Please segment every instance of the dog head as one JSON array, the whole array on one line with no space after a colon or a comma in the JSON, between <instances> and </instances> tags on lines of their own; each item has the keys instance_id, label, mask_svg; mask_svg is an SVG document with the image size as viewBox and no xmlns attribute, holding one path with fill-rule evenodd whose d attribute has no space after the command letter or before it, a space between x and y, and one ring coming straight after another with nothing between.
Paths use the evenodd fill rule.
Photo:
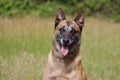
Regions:
<instances>
[{"instance_id":1,"label":"dog head","mask_svg":"<svg viewBox=\"0 0 120 80\"><path fill-rule=\"evenodd\" d=\"M60 8L57 10L57 13L55 21L55 31L54 40L53 40L55 44L55 48L63 55L61 56L65 56L70 53L76 49L76 45L79 49L80 40L82 30L84 23L84 14L82 13L78 14L74 20L72 21L70 21L66 20L63 10Z\"/></svg>"}]
</instances>

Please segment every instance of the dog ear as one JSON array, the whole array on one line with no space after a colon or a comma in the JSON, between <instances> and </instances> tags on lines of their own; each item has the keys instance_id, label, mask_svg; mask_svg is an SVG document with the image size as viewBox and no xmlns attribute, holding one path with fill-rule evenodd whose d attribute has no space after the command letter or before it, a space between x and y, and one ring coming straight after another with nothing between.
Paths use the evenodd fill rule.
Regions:
<instances>
[{"instance_id":1,"label":"dog ear","mask_svg":"<svg viewBox=\"0 0 120 80\"><path fill-rule=\"evenodd\" d=\"M65 16L63 11L62 8L58 8L56 17L55 22L55 29L56 27L61 21L65 20Z\"/></svg>"},{"instance_id":2,"label":"dog ear","mask_svg":"<svg viewBox=\"0 0 120 80\"><path fill-rule=\"evenodd\" d=\"M84 12L80 12L76 17L74 20L78 25L80 29L81 30L84 25L84 20L85 16L84 18Z\"/></svg>"}]
</instances>

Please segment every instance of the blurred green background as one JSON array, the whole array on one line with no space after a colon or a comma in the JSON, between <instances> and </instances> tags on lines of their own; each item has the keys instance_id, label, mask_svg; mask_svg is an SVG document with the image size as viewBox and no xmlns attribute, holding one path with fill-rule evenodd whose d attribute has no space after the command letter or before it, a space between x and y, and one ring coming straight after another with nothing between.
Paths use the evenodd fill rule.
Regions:
<instances>
[{"instance_id":1,"label":"blurred green background","mask_svg":"<svg viewBox=\"0 0 120 80\"><path fill-rule=\"evenodd\" d=\"M47 57L52 45L52 39L54 31L54 24L57 8L61 7L63 9L68 20L73 20L77 14L81 11L85 11L85 23L82 34L81 42L80 53L82 57L82 64L89 80L120 80L120 0L0 0L0 80L42 80L43 73L48 57Z\"/></svg>"},{"instance_id":2,"label":"blurred green background","mask_svg":"<svg viewBox=\"0 0 120 80\"><path fill-rule=\"evenodd\" d=\"M70 14L74 15L75 13L80 11L81 10L85 11L86 15L89 16L98 14L104 16L102 17L107 17L111 18L115 21L120 21L120 0L0 0L0 15L5 16L22 16L27 14L28 16L28 14L34 16L45 16L43 17L53 16L55 14L55 10L59 7L62 7L64 11L68 14Z\"/></svg>"}]
</instances>

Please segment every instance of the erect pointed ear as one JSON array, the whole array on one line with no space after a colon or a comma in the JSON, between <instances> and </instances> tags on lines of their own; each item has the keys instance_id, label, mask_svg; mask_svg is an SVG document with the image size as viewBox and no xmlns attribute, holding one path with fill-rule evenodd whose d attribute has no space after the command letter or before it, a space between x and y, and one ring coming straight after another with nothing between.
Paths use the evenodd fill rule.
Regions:
<instances>
[{"instance_id":1,"label":"erect pointed ear","mask_svg":"<svg viewBox=\"0 0 120 80\"><path fill-rule=\"evenodd\" d=\"M82 29L82 28L84 25L84 20L85 16L84 18L84 12L80 12L76 17L74 20L76 22L80 29Z\"/></svg>"},{"instance_id":2,"label":"erect pointed ear","mask_svg":"<svg viewBox=\"0 0 120 80\"><path fill-rule=\"evenodd\" d=\"M58 8L56 17L55 22L55 28L61 21L65 20L65 16L63 11L62 8Z\"/></svg>"}]
</instances>

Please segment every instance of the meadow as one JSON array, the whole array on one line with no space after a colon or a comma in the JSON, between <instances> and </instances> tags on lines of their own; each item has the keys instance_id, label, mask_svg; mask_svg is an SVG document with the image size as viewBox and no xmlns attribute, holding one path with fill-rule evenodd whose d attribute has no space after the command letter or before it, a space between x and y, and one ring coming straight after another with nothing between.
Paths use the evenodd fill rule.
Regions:
<instances>
[{"instance_id":1,"label":"meadow","mask_svg":"<svg viewBox=\"0 0 120 80\"><path fill-rule=\"evenodd\" d=\"M38 18L32 17L18 18L20 17L12 18L2 18L1 16L0 21L0 80L42 80L43 71L47 60L47 56L51 47L52 43L52 39L54 31L54 17L48 18ZM82 35L82 41L80 51L80 53L82 57L82 63L88 77L88 80L120 80L120 23L116 23L110 20L98 18L91 17L87 17L89 18L86 18L85 24ZM71 20L72 20L72 17L67 18Z\"/></svg>"}]
</instances>

